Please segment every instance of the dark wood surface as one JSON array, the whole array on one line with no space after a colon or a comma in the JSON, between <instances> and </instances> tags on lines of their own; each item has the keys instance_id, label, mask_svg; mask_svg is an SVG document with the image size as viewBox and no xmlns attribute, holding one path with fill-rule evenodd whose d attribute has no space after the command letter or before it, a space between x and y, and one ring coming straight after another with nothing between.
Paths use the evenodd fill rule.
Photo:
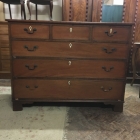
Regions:
<instances>
[{"instance_id":1,"label":"dark wood surface","mask_svg":"<svg viewBox=\"0 0 140 140\"><path fill-rule=\"evenodd\" d=\"M83 26L70 26L72 25L67 26L57 25L58 26L53 26L52 29L52 39L60 39L75 40L89 40L89 32L90 34L89 29L90 31L89 27Z\"/></svg>"},{"instance_id":2,"label":"dark wood surface","mask_svg":"<svg viewBox=\"0 0 140 140\"><path fill-rule=\"evenodd\" d=\"M133 30L132 35L132 43L130 53L129 64L128 73L128 77L132 76L131 77L131 80L133 76L132 61L132 54L134 53L135 47L134 43L136 42L140 42L140 35L139 37L140 31L140 17L139 19L140 11L140 1L138 0L124 0L124 12L123 21L126 22L134 22ZM140 50L137 55L136 64L137 69L136 70L139 74L140 72Z\"/></svg>"},{"instance_id":3,"label":"dark wood surface","mask_svg":"<svg viewBox=\"0 0 140 140\"><path fill-rule=\"evenodd\" d=\"M137 14L136 12L137 15L135 15L136 22L135 26L136 24L135 35L135 42L140 42L140 17L139 19L140 11L140 1L138 1L137 4L137 12L136 10Z\"/></svg>"},{"instance_id":4,"label":"dark wood surface","mask_svg":"<svg viewBox=\"0 0 140 140\"><path fill-rule=\"evenodd\" d=\"M47 101L84 101L89 102L93 101L97 102L112 103L114 106L114 111L123 111L123 106L125 89L126 75L128 63L128 51L129 53L132 24L120 23L102 23L80 22L56 22L34 21L9 20L9 28L11 44L10 44L12 60L11 58L12 74L12 84L13 110L21 110L21 104L26 102ZM36 52L40 49L45 53ZM71 49L76 47L79 47L75 51ZM19 104L19 108L15 107L15 104ZM119 50L124 52L123 56L119 51ZM119 54L115 56L111 55L114 53ZM116 50L110 50L110 48L116 48ZM41 30L42 26L46 31ZM15 31L15 27L20 29ZM35 27L36 31L32 31ZM38 46L34 48L30 46ZM105 46L109 48L101 48ZM99 36L96 32L99 31ZM28 29L25 31L25 27ZM57 27L63 27L63 29ZM22 51L24 49L27 51ZM118 57L121 54L120 58ZM31 30L31 26L33 26Z\"/></svg>"},{"instance_id":5,"label":"dark wood surface","mask_svg":"<svg viewBox=\"0 0 140 140\"><path fill-rule=\"evenodd\" d=\"M106 26L108 25L104 26L101 26L97 25L99 26L95 26L94 25L92 34L93 40L97 41L101 41L108 42L108 41L113 42L129 42L129 40L128 40L131 33L131 31L129 27L128 28L126 27L120 26L122 27L118 26L112 26L114 25Z\"/></svg>"},{"instance_id":6,"label":"dark wood surface","mask_svg":"<svg viewBox=\"0 0 140 140\"><path fill-rule=\"evenodd\" d=\"M27 60L29 59L14 59L12 64L13 66L13 73L15 77L45 77L49 78L49 77L68 78L115 78L113 79L125 78L125 74L126 74L124 70L126 66L125 62L121 61L117 61L93 60L72 60L67 58L67 60L58 60L60 59L55 60L51 60L45 59L47 60L42 59L32 60L34 59Z\"/></svg>"},{"instance_id":7,"label":"dark wood surface","mask_svg":"<svg viewBox=\"0 0 140 140\"><path fill-rule=\"evenodd\" d=\"M101 21L102 11L102 4L103 4L102 0L75 0L77 1L73 0L63 0L62 6L63 8L62 17L63 21L86 21L99 22Z\"/></svg>"},{"instance_id":8,"label":"dark wood surface","mask_svg":"<svg viewBox=\"0 0 140 140\"><path fill-rule=\"evenodd\" d=\"M20 25L16 24L13 24L11 28L11 34L13 38L35 38L44 39L48 39L49 37L49 26L43 25L45 26L36 25L34 28L34 24L29 24L23 25L25 24L18 24ZM29 31L29 35L28 33Z\"/></svg>"},{"instance_id":9,"label":"dark wood surface","mask_svg":"<svg viewBox=\"0 0 140 140\"><path fill-rule=\"evenodd\" d=\"M101 0L93 0L92 11L92 22L100 22L102 18L102 9L103 1Z\"/></svg>"},{"instance_id":10,"label":"dark wood surface","mask_svg":"<svg viewBox=\"0 0 140 140\"><path fill-rule=\"evenodd\" d=\"M8 23L6 22L0 22L0 78L2 79L6 79L8 78L9 80L10 76L10 72L11 74L10 69L10 58L9 43L8 28Z\"/></svg>"},{"instance_id":11,"label":"dark wood surface","mask_svg":"<svg viewBox=\"0 0 140 140\"><path fill-rule=\"evenodd\" d=\"M75 42L71 41L65 42L60 42L58 41L54 42L42 41L44 42L38 41L12 41L11 48L12 46L12 52L13 56L18 57L25 57L23 56L30 57L36 56L41 57L54 57L52 56L66 58L66 57L71 58L99 58L102 56L103 58L118 59L125 59L127 56L126 51L127 53L127 44L118 43L118 44L113 43L107 44L109 43L94 43L94 44L90 42Z\"/></svg>"},{"instance_id":12,"label":"dark wood surface","mask_svg":"<svg viewBox=\"0 0 140 140\"><path fill-rule=\"evenodd\" d=\"M137 1L139 0L124 0L124 15L123 13L124 17L123 18L124 22L134 22L135 18L136 9Z\"/></svg>"},{"instance_id":13,"label":"dark wood surface","mask_svg":"<svg viewBox=\"0 0 140 140\"><path fill-rule=\"evenodd\" d=\"M63 17L63 21L92 21L92 2L94 1L90 0L63 0L63 5L62 3L63 11L62 15Z\"/></svg>"},{"instance_id":14,"label":"dark wood surface","mask_svg":"<svg viewBox=\"0 0 140 140\"><path fill-rule=\"evenodd\" d=\"M16 98L35 99L44 98L42 99L59 100L68 100L66 99L75 100L92 100L94 99L99 100L103 99L112 100L122 100L124 99L124 95L122 94L124 91L124 86L125 82L124 81L120 81L94 80L77 80L73 79L65 80L29 80L31 79L25 80L26 79L22 80L21 79L19 80L14 80L14 97ZM93 91L94 88L94 93Z\"/></svg>"}]
</instances>

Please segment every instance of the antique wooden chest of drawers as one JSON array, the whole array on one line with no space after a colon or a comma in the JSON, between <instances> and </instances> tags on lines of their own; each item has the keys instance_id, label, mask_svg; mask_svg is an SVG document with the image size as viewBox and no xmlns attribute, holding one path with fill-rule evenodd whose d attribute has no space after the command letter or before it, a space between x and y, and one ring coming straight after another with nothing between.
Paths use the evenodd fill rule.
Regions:
<instances>
[{"instance_id":1,"label":"antique wooden chest of drawers","mask_svg":"<svg viewBox=\"0 0 140 140\"><path fill-rule=\"evenodd\" d=\"M9 26L10 43L11 53L12 86L12 92L13 110L22 110L22 104L29 104L35 102L102 102L106 104L110 104L114 106L114 111L123 111L124 96L125 92L126 77L131 37L132 24L128 23L100 23L78 22L66 22L44 21L32 21L12 20L8 20Z\"/></svg>"}]
</instances>

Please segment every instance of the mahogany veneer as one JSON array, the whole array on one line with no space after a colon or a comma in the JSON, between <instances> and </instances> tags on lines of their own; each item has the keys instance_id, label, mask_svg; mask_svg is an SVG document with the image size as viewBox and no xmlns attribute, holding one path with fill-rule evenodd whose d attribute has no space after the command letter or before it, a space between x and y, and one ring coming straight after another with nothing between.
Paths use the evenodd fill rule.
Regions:
<instances>
[{"instance_id":1,"label":"mahogany veneer","mask_svg":"<svg viewBox=\"0 0 140 140\"><path fill-rule=\"evenodd\" d=\"M74 102L82 101L87 102L102 102L106 104L112 104L114 107L114 111L123 111L124 96L125 92L126 76L128 64L129 52L132 27L132 23L100 23L78 22L63 22L41 21L8 20L9 26L10 43L11 53L12 81L13 110L22 110L22 104L26 104L40 101L45 102Z\"/></svg>"}]
</instances>

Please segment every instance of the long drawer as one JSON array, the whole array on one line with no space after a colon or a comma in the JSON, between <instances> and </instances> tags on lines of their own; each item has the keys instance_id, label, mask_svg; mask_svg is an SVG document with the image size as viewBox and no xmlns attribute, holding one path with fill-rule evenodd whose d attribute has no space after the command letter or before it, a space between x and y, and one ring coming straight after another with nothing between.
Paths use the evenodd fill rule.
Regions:
<instances>
[{"instance_id":1,"label":"long drawer","mask_svg":"<svg viewBox=\"0 0 140 140\"><path fill-rule=\"evenodd\" d=\"M122 59L126 59L127 57L127 53L126 53L128 49L127 46L127 44L123 44L107 43L89 43L63 42L51 42L29 41L12 41L12 55L15 56L30 56L45 57L59 57L78 58L109 58Z\"/></svg>"},{"instance_id":2,"label":"long drawer","mask_svg":"<svg viewBox=\"0 0 140 140\"><path fill-rule=\"evenodd\" d=\"M49 26L45 25L41 25L40 27L40 25L30 24L11 24L10 27L11 25L11 30L10 34L11 32L11 37L14 38L29 38L27 39L32 38L45 39L49 39Z\"/></svg>"},{"instance_id":3,"label":"long drawer","mask_svg":"<svg viewBox=\"0 0 140 140\"><path fill-rule=\"evenodd\" d=\"M26 59L14 59L13 62L13 76L18 77L62 77L85 78L124 78L125 76L125 72L126 66L125 61L114 61L96 60L73 60L69 59L65 60L51 60L45 59L47 60L41 59L34 59L30 60Z\"/></svg>"},{"instance_id":4,"label":"long drawer","mask_svg":"<svg viewBox=\"0 0 140 140\"><path fill-rule=\"evenodd\" d=\"M53 39L68 40L66 39L71 40L89 40L90 36L90 28L87 26L78 26L74 25L76 26L71 25L73 26L67 25L69 26L54 25L52 28L52 39Z\"/></svg>"},{"instance_id":5,"label":"long drawer","mask_svg":"<svg viewBox=\"0 0 140 140\"><path fill-rule=\"evenodd\" d=\"M112 42L127 42L129 41L129 37L131 33L131 28L124 26L111 26L113 25L109 26L107 25L105 26L93 26L92 37L93 40L96 41L109 42L107 41Z\"/></svg>"},{"instance_id":6,"label":"long drawer","mask_svg":"<svg viewBox=\"0 0 140 140\"><path fill-rule=\"evenodd\" d=\"M57 99L55 100L64 99L72 99L76 100L76 99L80 100L85 99L104 99L110 100L108 99L117 100L123 100L124 90L125 85L124 82L120 81L102 81L96 80L98 81L90 80L36 80L38 79L30 80L21 79L19 80L14 80L13 83L14 98L25 98L42 99L40 98L47 99Z\"/></svg>"}]
</instances>

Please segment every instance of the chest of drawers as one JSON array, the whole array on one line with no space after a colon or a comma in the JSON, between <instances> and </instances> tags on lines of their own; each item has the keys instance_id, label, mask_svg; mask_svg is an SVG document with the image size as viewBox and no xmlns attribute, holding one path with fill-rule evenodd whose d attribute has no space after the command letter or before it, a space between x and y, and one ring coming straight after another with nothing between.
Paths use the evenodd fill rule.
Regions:
<instances>
[{"instance_id":1,"label":"chest of drawers","mask_svg":"<svg viewBox=\"0 0 140 140\"><path fill-rule=\"evenodd\" d=\"M110 23L68 22L37 21L8 20L10 40L11 56L12 82L12 93L13 111L22 110L22 104L29 104L35 102L102 102L106 104L110 104L114 106L114 111L123 111L123 108L125 89L127 68L131 38L132 24L120 23Z\"/></svg>"}]
</instances>

